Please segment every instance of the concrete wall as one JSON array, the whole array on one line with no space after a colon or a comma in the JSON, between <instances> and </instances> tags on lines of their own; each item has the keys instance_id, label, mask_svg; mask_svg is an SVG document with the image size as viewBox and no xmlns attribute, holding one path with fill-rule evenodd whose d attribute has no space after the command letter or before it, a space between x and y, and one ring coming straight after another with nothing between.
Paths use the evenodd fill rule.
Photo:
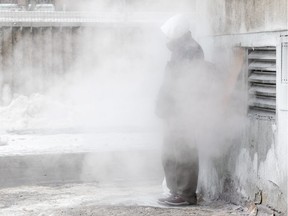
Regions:
<instances>
[{"instance_id":1,"label":"concrete wall","mask_svg":"<svg viewBox=\"0 0 288 216\"><path fill-rule=\"evenodd\" d=\"M283 30L287 29L288 21L287 13L288 7L288 1L286 0L219 0L207 0L207 8L212 29L212 34L220 35L225 34L235 34L253 32L272 31L276 31Z\"/></svg>"},{"instance_id":2,"label":"concrete wall","mask_svg":"<svg viewBox=\"0 0 288 216\"><path fill-rule=\"evenodd\" d=\"M281 114L281 120L284 120L284 125L279 125L280 120L279 111L274 119L259 118L256 116L248 116L247 110L248 106L248 80L247 82L248 71L245 65L237 81L237 88L241 93L245 99L241 105L241 110L247 114L247 122L244 130L233 139L228 141L228 148L222 151L222 155L215 157L201 157L201 161L199 185L199 193L210 199L216 199L220 198L232 203L244 205L254 203L259 207L271 212L284 214L287 210L287 138L288 130L285 124L285 116Z\"/></svg>"},{"instance_id":3,"label":"concrete wall","mask_svg":"<svg viewBox=\"0 0 288 216\"><path fill-rule=\"evenodd\" d=\"M62 9L69 11L80 11L78 10L87 11L111 11L115 10L123 12L124 11L149 11L166 12L168 11L173 12L177 12L183 11L190 12L195 6L196 0L179 0L176 2L173 0L92 0L94 1L88 0L77 1L61 0L57 0L56 3L57 8Z\"/></svg>"},{"instance_id":4,"label":"concrete wall","mask_svg":"<svg viewBox=\"0 0 288 216\"><path fill-rule=\"evenodd\" d=\"M237 138L231 142L229 149L219 158L212 158L202 163L202 168L199 189L202 193L211 198L223 198L231 202L238 203L255 203L259 210L264 208L267 212L284 215L287 215L287 147L288 143L287 136L288 132L287 123L287 111L281 111L278 106L275 120L261 119L254 116L249 117L245 131ZM211 26L210 36L201 39L206 48L209 57L213 62L213 56L219 56L219 50L227 50L234 46L250 47L263 46L277 46L280 40L280 34L287 34L288 26L288 5L287 0L220 0L208 1L206 22ZM247 80L248 72L246 63L238 80L238 84L242 87L243 93L248 95ZM277 73L278 78L280 75L280 71L278 66ZM243 110L247 109L247 104L243 104ZM280 95L277 89L277 97ZM225 55L222 51L221 56ZM264 215L263 212L258 215ZM230 55L228 51L226 55Z\"/></svg>"},{"instance_id":5,"label":"concrete wall","mask_svg":"<svg viewBox=\"0 0 288 216\"><path fill-rule=\"evenodd\" d=\"M38 91L44 91L49 84L49 81L53 82L53 77L58 74L63 74L69 70L76 58L78 34L80 28L76 27L49 27L0 27L0 71L1 75L0 82L0 93L2 98L7 88L12 94L22 92L20 93L29 94ZM1 104L6 102L0 101Z\"/></svg>"}]
</instances>

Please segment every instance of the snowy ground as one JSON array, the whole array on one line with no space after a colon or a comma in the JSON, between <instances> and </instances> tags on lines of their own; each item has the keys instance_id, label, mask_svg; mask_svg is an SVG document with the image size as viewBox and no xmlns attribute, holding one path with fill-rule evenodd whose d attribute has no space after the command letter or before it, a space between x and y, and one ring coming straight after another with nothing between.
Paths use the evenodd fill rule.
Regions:
<instances>
[{"instance_id":1,"label":"snowy ground","mask_svg":"<svg viewBox=\"0 0 288 216\"><path fill-rule=\"evenodd\" d=\"M177 208L171 208L159 205L156 201L158 197L162 194L161 186L150 183L142 184L133 184L129 186L120 183L111 185L101 185L94 183L88 184L75 184L53 185L8 188L0 190L0 215L6 216L73 216L86 215L105 216L107 215L112 216L116 215L129 216L155 215L176 216L196 215L201 216L210 216L245 215L238 206L218 202L210 203L202 203L196 206Z\"/></svg>"},{"instance_id":2,"label":"snowy ground","mask_svg":"<svg viewBox=\"0 0 288 216\"><path fill-rule=\"evenodd\" d=\"M162 141L160 136L156 134L132 132L119 132L115 131L109 132L87 133L66 133L54 131L49 131L45 130L41 131L36 131L30 130L28 131L18 131L18 133L7 133L0 136L0 156L7 156L37 154L71 153L96 152L139 150L154 150L160 149Z\"/></svg>"}]
</instances>

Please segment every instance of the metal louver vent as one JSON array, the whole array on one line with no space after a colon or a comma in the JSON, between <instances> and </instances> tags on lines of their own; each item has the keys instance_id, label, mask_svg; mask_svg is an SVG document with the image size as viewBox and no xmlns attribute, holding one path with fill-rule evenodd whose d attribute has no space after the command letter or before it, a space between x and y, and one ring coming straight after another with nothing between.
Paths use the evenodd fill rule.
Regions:
<instances>
[{"instance_id":1,"label":"metal louver vent","mask_svg":"<svg viewBox=\"0 0 288 216\"><path fill-rule=\"evenodd\" d=\"M249 72L248 76L249 88L249 113L273 116L276 112L276 47L257 47L259 48L249 49L248 52L248 66Z\"/></svg>"}]
</instances>

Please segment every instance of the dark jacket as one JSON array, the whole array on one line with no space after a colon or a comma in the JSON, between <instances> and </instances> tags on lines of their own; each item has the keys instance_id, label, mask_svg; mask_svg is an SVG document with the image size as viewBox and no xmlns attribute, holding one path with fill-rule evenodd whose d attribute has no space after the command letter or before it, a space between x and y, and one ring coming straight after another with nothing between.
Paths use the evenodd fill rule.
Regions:
<instances>
[{"instance_id":1,"label":"dark jacket","mask_svg":"<svg viewBox=\"0 0 288 216\"><path fill-rule=\"evenodd\" d=\"M168 45L168 47L171 51L171 59L167 64L163 83L159 92L156 107L156 113L160 118L170 121L174 125L179 125L182 127L186 127L180 124L187 124L187 121L195 121L198 117L199 113L203 113L202 109L213 106L217 97L222 93L217 93L221 82L217 81L217 74L214 66L210 63L204 60L204 54L201 47L192 37L190 32L178 39L171 41ZM215 95L215 97L211 97L211 95Z\"/></svg>"}]
</instances>

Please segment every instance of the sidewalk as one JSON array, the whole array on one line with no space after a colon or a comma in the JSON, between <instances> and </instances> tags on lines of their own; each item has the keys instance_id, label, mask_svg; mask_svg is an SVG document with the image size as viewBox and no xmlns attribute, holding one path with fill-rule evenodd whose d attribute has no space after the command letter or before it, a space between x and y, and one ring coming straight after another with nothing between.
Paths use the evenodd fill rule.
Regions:
<instances>
[{"instance_id":1,"label":"sidewalk","mask_svg":"<svg viewBox=\"0 0 288 216\"><path fill-rule=\"evenodd\" d=\"M7 216L72 216L86 215L93 216L112 216L116 215L127 216L159 216L184 216L188 215L207 216L212 216L245 215L238 206L218 202L212 203L201 203L201 205L178 208L170 208L157 204L157 199L162 193L161 185L155 184L149 182L145 184L140 183L127 186L119 182L114 184L69 184L38 186L24 187L8 188L0 190L0 215Z\"/></svg>"}]
</instances>

